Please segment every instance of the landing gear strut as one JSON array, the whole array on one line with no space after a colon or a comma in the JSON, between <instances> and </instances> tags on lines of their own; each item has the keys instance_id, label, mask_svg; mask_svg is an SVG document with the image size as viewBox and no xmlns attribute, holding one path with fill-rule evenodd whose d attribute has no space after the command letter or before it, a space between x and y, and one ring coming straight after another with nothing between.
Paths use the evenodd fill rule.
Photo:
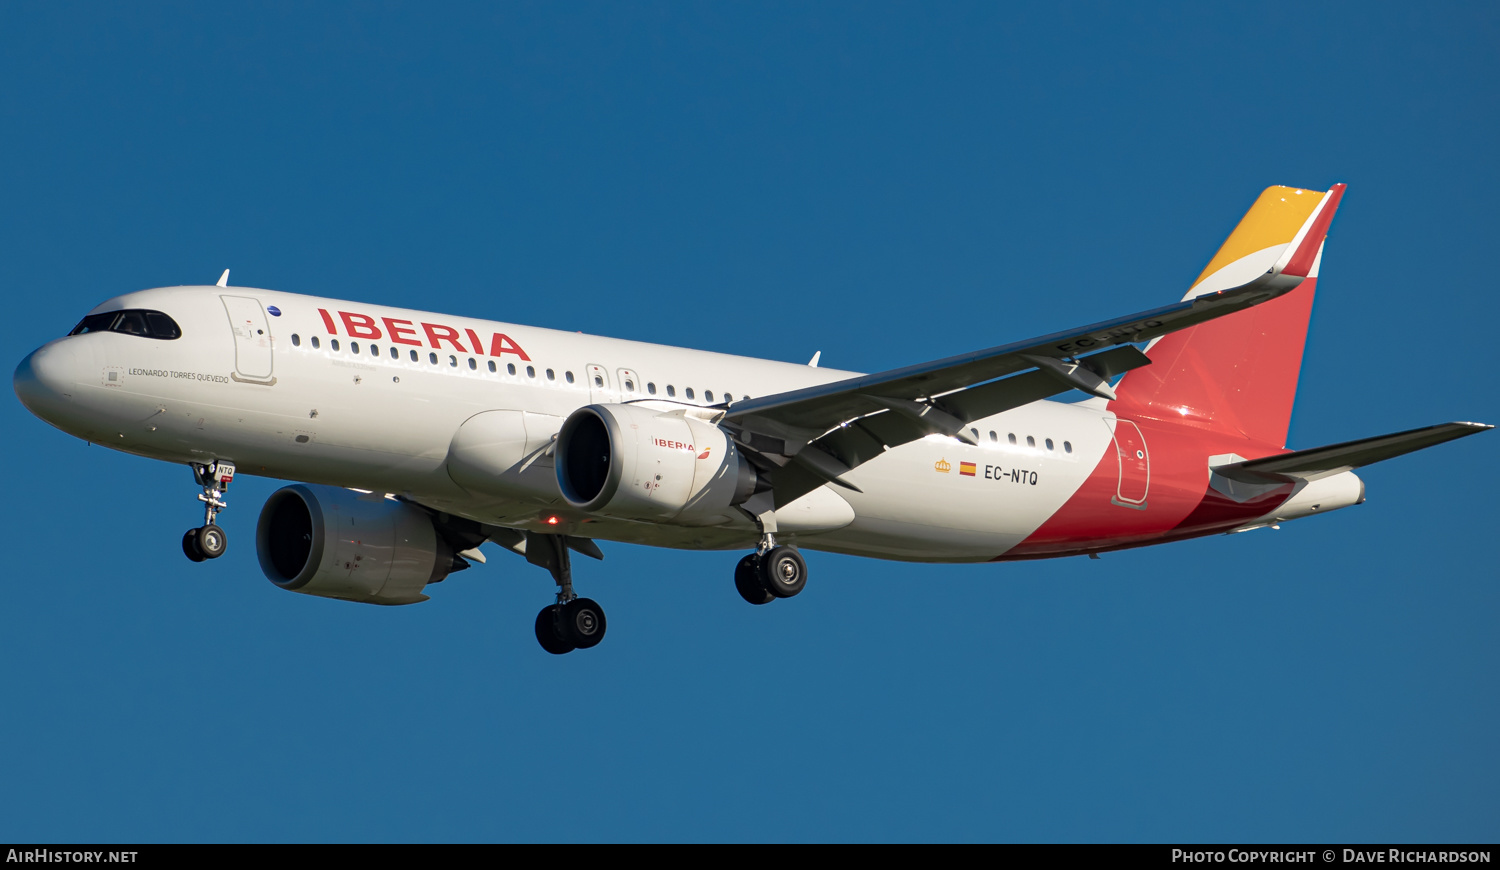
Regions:
<instances>
[{"instance_id":1,"label":"landing gear strut","mask_svg":"<svg viewBox=\"0 0 1500 870\"><path fill-rule=\"evenodd\" d=\"M776 545L774 516L763 516L759 518L762 530L761 542L757 551L742 558L735 568L735 586L742 599L753 605L763 605L777 598L791 598L803 590L807 580L807 570L805 562L794 546Z\"/></svg>"},{"instance_id":2,"label":"landing gear strut","mask_svg":"<svg viewBox=\"0 0 1500 870\"><path fill-rule=\"evenodd\" d=\"M187 558L195 562L219 558L227 549L227 534L216 523L217 513L228 506L222 498L235 474L235 465L225 461L212 461L206 464L191 464L196 481L204 490L198 497L205 505L205 518L203 527L188 530L183 536L182 547Z\"/></svg>"},{"instance_id":3,"label":"landing gear strut","mask_svg":"<svg viewBox=\"0 0 1500 870\"><path fill-rule=\"evenodd\" d=\"M604 638L607 622L603 609L594 600L578 597L574 591L571 578L571 564L568 544L563 535L527 533L526 538L526 557L529 562L548 569L557 585L556 602L544 608L538 613L535 623L536 638L544 650L556 656L578 649L587 649L597 645Z\"/></svg>"}]
</instances>

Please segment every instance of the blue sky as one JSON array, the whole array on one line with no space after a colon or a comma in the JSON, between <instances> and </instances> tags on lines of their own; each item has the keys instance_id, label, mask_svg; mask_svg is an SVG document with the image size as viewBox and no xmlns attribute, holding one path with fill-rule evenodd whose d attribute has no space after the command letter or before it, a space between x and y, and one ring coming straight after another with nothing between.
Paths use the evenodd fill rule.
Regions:
<instances>
[{"instance_id":1,"label":"blue sky","mask_svg":"<svg viewBox=\"0 0 1500 870\"><path fill-rule=\"evenodd\" d=\"M1449 420L1500 422L1492 365L1499 15L1492 4L1138 5L854 4L78 4L0 3L0 284L10 311L0 356L12 365L105 298L140 287L211 282L229 266L237 283L784 359L874 372L1175 301L1263 186L1350 184L1324 262L1290 443L1302 448ZM736 556L605 545L606 562L579 565L577 583L609 610L609 639L594 652L554 658L537 649L530 622L553 588L544 573L504 553L436 588L430 603L391 610L288 595L262 578L250 544L260 504L279 482L242 477L229 495L230 553L216 565L186 563L178 540L201 517L189 471L87 446L33 419L13 397L2 403L9 564L0 631L0 840L836 840L1493 841L1500 837L1500 775L1493 433L1367 469L1367 505L1270 530L1085 559L982 566L917 566L811 553L809 589L794 601L748 608L729 581Z\"/></svg>"}]
</instances>

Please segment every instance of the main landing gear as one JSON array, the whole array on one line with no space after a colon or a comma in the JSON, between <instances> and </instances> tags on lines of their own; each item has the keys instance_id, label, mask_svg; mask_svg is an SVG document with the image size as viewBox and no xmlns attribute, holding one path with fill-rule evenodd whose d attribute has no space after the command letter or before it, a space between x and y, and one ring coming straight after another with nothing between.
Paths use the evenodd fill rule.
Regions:
<instances>
[{"instance_id":1,"label":"main landing gear","mask_svg":"<svg viewBox=\"0 0 1500 870\"><path fill-rule=\"evenodd\" d=\"M764 605L778 598L790 598L801 592L806 584L808 574L806 564L796 549L790 546L776 546L773 534L763 535L761 546L757 551L742 558L736 567L734 576L736 589L744 600L753 605Z\"/></svg>"},{"instance_id":2,"label":"main landing gear","mask_svg":"<svg viewBox=\"0 0 1500 870\"><path fill-rule=\"evenodd\" d=\"M228 507L222 498L235 474L235 467L232 463L223 461L212 461L206 464L192 464L195 480L204 490L198 497L205 505L205 519L203 527L188 530L183 536L182 547L187 558L194 562L201 562L207 559L215 559L223 555L227 549L227 535L216 523L217 513Z\"/></svg>"},{"instance_id":3,"label":"main landing gear","mask_svg":"<svg viewBox=\"0 0 1500 870\"><path fill-rule=\"evenodd\" d=\"M526 538L526 556L529 562L548 569L558 586L555 603L544 608L538 613L535 623L535 631L538 642L547 653L559 655L578 649L592 648L601 642L606 632L607 622L603 609L592 599L578 597L573 590L568 540L563 535L527 533Z\"/></svg>"}]
</instances>

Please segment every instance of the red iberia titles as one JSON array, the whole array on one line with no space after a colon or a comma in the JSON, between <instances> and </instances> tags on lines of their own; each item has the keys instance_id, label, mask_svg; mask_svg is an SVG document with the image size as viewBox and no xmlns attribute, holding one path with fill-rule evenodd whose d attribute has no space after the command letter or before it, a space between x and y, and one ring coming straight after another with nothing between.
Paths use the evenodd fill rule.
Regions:
<instances>
[{"instance_id":1,"label":"red iberia titles","mask_svg":"<svg viewBox=\"0 0 1500 870\"><path fill-rule=\"evenodd\" d=\"M471 327L462 331L447 325L384 317L377 323L376 319L366 314L338 311L338 316L347 337L370 340L386 340L396 344L442 349L446 346L462 353L497 357L507 354L515 355L525 362L531 359L521 346L504 333L491 333L487 349L482 337ZM320 308L319 313L330 335L340 335L335 319L327 311Z\"/></svg>"}]
</instances>

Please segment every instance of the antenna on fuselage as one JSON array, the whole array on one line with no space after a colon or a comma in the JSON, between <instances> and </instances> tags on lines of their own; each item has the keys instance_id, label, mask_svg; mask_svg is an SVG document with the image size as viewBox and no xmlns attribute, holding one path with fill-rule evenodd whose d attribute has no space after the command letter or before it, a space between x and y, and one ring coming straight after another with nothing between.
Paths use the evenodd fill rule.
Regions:
<instances>
[{"instance_id":1,"label":"antenna on fuselage","mask_svg":"<svg viewBox=\"0 0 1500 870\"><path fill-rule=\"evenodd\" d=\"M216 286L227 288L230 270L226 268L219 279Z\"/></svg>"},{"instance_id":2,"label":"antenna on fuselage","mask_svg":"<svg viewBox=\"0 0 1500 870\"><path fill-rule=\"evenodd\" d=\"M818 367L819 362L821 354L820 350L814 353L814 355L808 364L808 366L813 367Z\"/></svg>"}]
</instances>

